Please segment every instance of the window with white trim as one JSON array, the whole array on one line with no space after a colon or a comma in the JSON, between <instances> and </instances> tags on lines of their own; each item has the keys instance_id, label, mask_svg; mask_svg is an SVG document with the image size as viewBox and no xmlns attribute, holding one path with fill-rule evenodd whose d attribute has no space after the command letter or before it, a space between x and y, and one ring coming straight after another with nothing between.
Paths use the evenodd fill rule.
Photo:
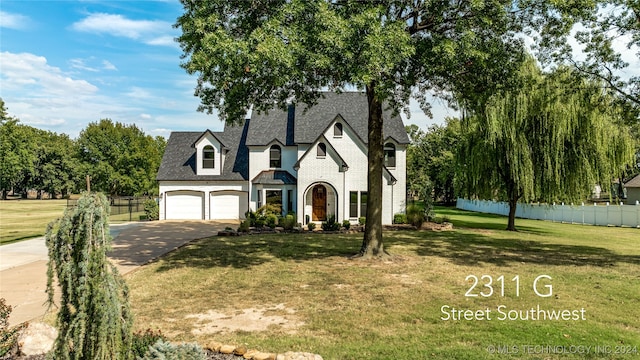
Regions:
<instances>
[{"instance_id":1,"label":"window with white trim","mask_svg":"<svg viewBox=\"0 0 640 360\"><path fill-rule=\"evenodd\" d=\"M212 145L208 145L203 148L202 155L202 168L205 169L213 169L215 166L215 150Z\"/></svg>"}]
</instances>

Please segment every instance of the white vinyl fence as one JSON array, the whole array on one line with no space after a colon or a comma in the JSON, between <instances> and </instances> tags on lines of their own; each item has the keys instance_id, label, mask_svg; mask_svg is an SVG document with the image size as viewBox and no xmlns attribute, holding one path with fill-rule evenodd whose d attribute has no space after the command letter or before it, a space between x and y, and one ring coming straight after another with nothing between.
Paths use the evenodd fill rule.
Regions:
<instances>
[{"instance_id":1,"label":"white vinyl fence","mask_svg":"<svg viewBox=\"0 0 640 360\"><path fill-rule=\"evenodd\" d=\"M619 205L613 204L583 205L551 205L543 204L539 205L533 204L525 204L519 203L516 212L516 217L521 218L580 224L585 224L605 226L624 226L640 228L640 205ZM503 215L507 216L509 212L509 203L483 200L470 200L458 198L455 206L460 209L478 212Z\"/></svg>"}]
</instances>

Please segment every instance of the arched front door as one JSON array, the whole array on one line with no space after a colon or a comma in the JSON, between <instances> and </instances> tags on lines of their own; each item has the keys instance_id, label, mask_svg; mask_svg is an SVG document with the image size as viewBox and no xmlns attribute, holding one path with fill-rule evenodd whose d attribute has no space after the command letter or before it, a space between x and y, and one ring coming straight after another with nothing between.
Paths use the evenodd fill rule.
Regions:
<instances>
[{"instance_id":1,"label":"arched front door","mask_svg":"<svg viewBox=\"0 0 640 360\"><path fill-rule=\"evenodd\" d=\"M322 185L316 185L312 191L312 221L326 221L326 213L327 193L326 188Z\"/></svg>"}]
</instances>

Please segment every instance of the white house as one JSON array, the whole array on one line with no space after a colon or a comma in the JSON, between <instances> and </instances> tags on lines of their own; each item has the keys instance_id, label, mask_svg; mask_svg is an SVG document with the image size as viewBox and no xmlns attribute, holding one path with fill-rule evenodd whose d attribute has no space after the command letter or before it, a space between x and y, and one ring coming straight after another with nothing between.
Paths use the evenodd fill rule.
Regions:
<instances>
[{"instance_id":1,"label":"white house","mask_svg":"<svg viewBox=\"0 0 640 360\"><path fill-rule=\"evenodd\" d=\"M305 105L289 106L288 112L276 108L267 113L255 114L239 126L226 126L223 132L174 132L170 136L158 174L160 198L160 219L242 219L249 208L254 211L266 203L280 204L284 213L295 212L299 223L322 222L332 215L340 222L346 219L353 221L366 214L367 184L367 138L368 108L366 94L357 92L340 93L324 93L315 106L307 109ZM395 213L404 213L406 197L406 150L409 140L400 117L385 109L383 130L385 165L383 175L383 224L391 224Z\"/></svg>"}]
</instances>

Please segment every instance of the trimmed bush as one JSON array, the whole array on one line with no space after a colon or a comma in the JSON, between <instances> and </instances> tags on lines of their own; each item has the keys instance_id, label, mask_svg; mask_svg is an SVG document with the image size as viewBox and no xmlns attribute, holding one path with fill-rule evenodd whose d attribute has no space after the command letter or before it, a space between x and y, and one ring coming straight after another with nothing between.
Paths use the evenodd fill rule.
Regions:
<instances>
[{"instance_id":1,"label":"trimmed bush","mask_svg":"<svg viewBox=\"0 0 640 360\"><path fill-rule=\"evenodd\" d=\"M366 217L361 217L357 219L359 220L358 221L360 225L365 225L366 223Z\"/></svg>"},{"instance_id":2,"label":"trimmed bush","mask_svg":"<svg viewBox=\"0 0 640 360\"><path fill-rule=\"evenodd\" d=\"M267 226L273 229L274 228L278 225L278 216L274 214L269 214L267 215L266 216L266 220L265 222L266 226Z\"/></svg>"},{"instance_id":3,"label":"trimmed bush","mask_svg":"<svg viewBox=\"0 0 640 360\"><path fill-rule=\"evenodd\" d=\"M159 329L156 333L152 329L148 329L143 332L142 331L134 333L132 339L131 352L135 359L137 359L144 356L154 344L161 340L166 340Z\"/></svg>"},{"instance_id":4,"label":"trimmed bush","mask_svg":"<svg viewBox=\"0 0 640 360\"><path fill-rule=\"evenodd\" d=\"M240 232L249 232L251 224L250 223L250 219L247 218L241 222L239 227L237 231Z\"/></svg>"},{"instance_id":5,"label":"trimmed bush","mask_svg":"<svg viewBox=\"0 0 640 360\"><path fill-rule=\"evenodd\" d=\"M420 228L425 220L425 214L423 209L416 205L410 205L407 207L406 214L407 222L417 228Z\"/></svg>"},{"instance_id":6,"label":"trimmed bush","mask_svg":"<svg viewBox=\"0 0 640 360\"><path fill-rule=\"evenodd\" d=\"M315 223L311 222L310 221L307 225L307 226L309 230L309 231L313 231L315 229L316 225Z\"/></svg>"},{"instance_id":7,"label":"trimmed bush","mask_svg":"<svg viewBox=\"0 0 640 360\"><path fill-rule=\"evenodd\" d=\"M348 220L343 220L342 226L346 229L349 230L351 225L350 221Z\"/></svg>"},{"instance_id":8,"label":"trimmed bush","mask_svg":"<svg viewBox=\"0 0 640 360\"><path fill-rule=\"evenodd\" d=\"M295 214L287 214L283 219L282 223L282 227L286 230L292 230L296 225L296 218Z\"/></svg>"},{"instance_id":9,"label":"trimmed bush","mask_svg":"<svg viewBox=\"0 0 640 360\"><path fill-rule=\"evenodd\" d=\"M144 211L146 215L146 219L149 220L158 220L159 218L159 206L156 200L154 199L147 199L144 203Z\"/></svg>"},{"instance_id":10,"label":"trimmed bush","mask_svg":"<svg viewBox=\"0 0 640 360\"><path fill-rule=\"evenodd\" d=\"M398 213L394 215L393 223L396 224L406 224L407 222L407 215L402 213Z\"/></svg>"},{"instance_id":11,"label":"trimmed bush","mask_svg":"<svg viewBox=\"0 0 640 360\"><path fill-rule=\"evenodd\" d=\"M340 229L341 225L335 221L335 215L332 215L327 218L327 221L323 222L321 225L323 231L337 231Z\"/></svg>"},{"instance_id":12,"label":"trimmed bush","mask_svg":"<svg viewBox=\"0 0 640 360\"><path fill-rule=\"evenodd\" d=\"M188 343L175 345L171 343L159 340L152 346L149 349L141 359L144 360L206 360L207 358L206 354L202 348L196 344Z\"/></svg>"}]
</instances>

